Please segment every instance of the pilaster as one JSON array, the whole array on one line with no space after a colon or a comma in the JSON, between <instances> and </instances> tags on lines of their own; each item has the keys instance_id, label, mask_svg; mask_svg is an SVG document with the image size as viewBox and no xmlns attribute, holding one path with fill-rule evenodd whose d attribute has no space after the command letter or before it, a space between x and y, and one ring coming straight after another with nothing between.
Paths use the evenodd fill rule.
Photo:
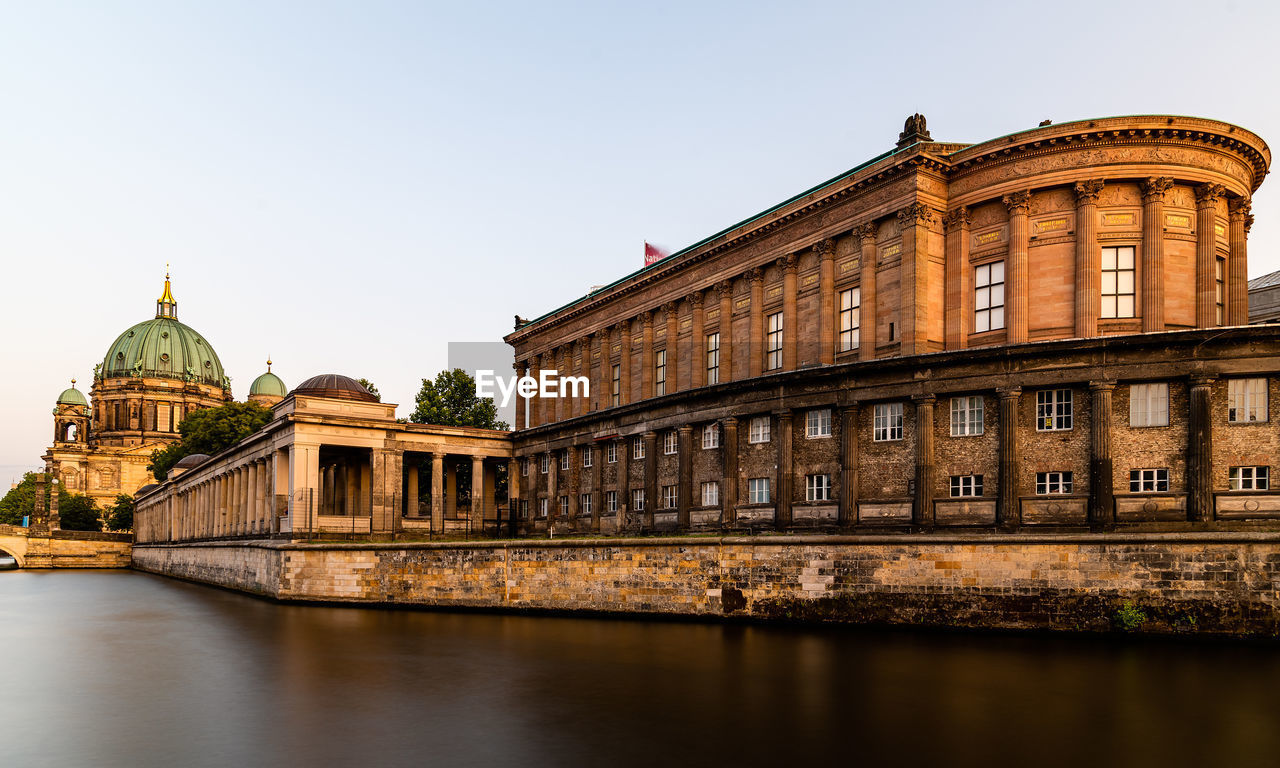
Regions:
<instances>
[{"instance_id":1,"label":"pilaster","mask_svg":"<svg viewBox=\"0 0 1280 768\"><path fill-rule=\"evenodd\" d=\"M1164 309L1164 202L1166 193L1173 185L1173 181L1165 177L1150 177L1142 184L1143 200L1142 289L1141 311L1143 332L1161 332L1165 330Z\"/></svg>"},{"instance_id":2,"label":"pilaster","mask_svg":"<svg viewBox=\"0 0 1280 768\"><path fill-rule=\"evenodd\" d=\"M1075 241L1075 299L1074 328L1075 336L1083 338L1096 336L1098 332L1098 320L1100 313L1100 247L1097 235L1098 215L1097 202L1104 185L1104 181L1095 179L1078 182L1075 186L1076 198ZM1025 216L1022 223L1025 228Z\"/></svg>"},{"instance_id":3,"label":"pilaster","mask_svg":"<svg viewBox=\"0 0 1280 768\"><path fill-rule=\"evenodd\" d=\"M1004 195L1003 200L1009 215L1009 239L1006 274L1007 278L1006 297L1007 340L1010 344L1023 343L1028 340L1029 285L1028 272L1029 231L1028 216L1031 192L1027 190Z\"/></svg>"}]
</instances>

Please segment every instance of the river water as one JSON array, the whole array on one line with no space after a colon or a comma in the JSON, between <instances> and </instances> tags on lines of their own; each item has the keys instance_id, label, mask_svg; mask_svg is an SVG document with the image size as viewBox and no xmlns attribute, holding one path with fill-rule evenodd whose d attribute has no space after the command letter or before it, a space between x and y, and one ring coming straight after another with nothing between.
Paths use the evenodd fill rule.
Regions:
<instances>
[{"instance_id":1,"label":"river water","mask_svg":"<svg viewBox=\"0 0 1280 768\"><path fill-rule=\"evenodd\" d=\"M126 571L0 572L0 766L537 766L798 765L820 759L824 765L1131 765L1280 766L1280 646L1025 635L916 633L283 606L212 588Z\"/></svg>"}]
</instances>

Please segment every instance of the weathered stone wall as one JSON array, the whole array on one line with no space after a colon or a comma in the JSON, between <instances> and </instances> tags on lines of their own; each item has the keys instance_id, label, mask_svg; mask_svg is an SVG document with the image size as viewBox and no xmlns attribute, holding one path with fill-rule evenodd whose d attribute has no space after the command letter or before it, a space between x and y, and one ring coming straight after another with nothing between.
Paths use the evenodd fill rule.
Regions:
<instances>
[{"instance_id":1,"label":"weathered stone wall","mask_svg":"<svg viewBox=\"0 0 1280 768\"><path fill-rule=\"evenodd\" d=\"M124 534L53 530L0 525L0 550L15 557L22 568L128 568L131 561L132 536Z\"/></svg>"},{"instance_id":2,"label":"weathered stone wall","mask_svg":"<svg viewBox=\"0 0 1280 768\"><path fill-rule=\"evenodd\" d=\"M964 536L755 537L410 544L295 544L264 542L138 546L133 554L136 568L292 601L337 601L524 610L579 611L937 626L1104 631L1121 627L1153 632L1214 633L1274 637L1280 629L1280 533L1185 533L1128 535Z\"/></svg>"}]
</instances>

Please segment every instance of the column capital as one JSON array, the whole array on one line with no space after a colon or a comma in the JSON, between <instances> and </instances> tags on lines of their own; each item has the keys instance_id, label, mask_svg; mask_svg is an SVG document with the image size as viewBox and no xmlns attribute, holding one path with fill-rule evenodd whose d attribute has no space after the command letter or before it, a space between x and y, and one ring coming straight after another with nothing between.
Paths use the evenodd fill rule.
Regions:
<instances>
[{"instance_id":1,"label":"column capital","mask_svg":"<svg viewBox=\"0 0 1280 768\"><path fill-rule=\"evenodd\" d=\"M1073 187L1076 195L1077 205L1085 205L1096 204L1099 196L1105 184L1103 180L1099 179L1091 179L1078 182Z\"/></svg>"},{"instance_id":2,"label":"column capital","mask_svg":"<svg viewBox=\"0 0 1280 768\"><path fill-rule=\"evenodd\" d=\"M656 439L657 432L653 430L647 430L642 433L642 438L646 440Z\"/></svg>"},{"instance_id":3,"label":"column capital","mask_svg":"<svg viewBox=\"0 0 1280 768\"><path fill-rule=\"evenodd\" d=\"M795 254L786 254L776 260L777 266L785 272L793 273L797 270L798 261Z\"/></svg>"},{"instance_id":4,"label":"column capital","mask_svg":"<svg viewBox=\"0 0 1280 768\"><path fill-rule=\"evenodd\" d=\"M1113 380L1099 380L1097 381L1090 381L1088 385L1091 392L1108 391L1112 391L1116 386L1117 382Z\"/></svg>"},{"instance_id":5,"label":"column capital","mask_svg":"<svg viewBox=\"0 0 1280 768\"><path fill-rule=\"evenodd\" d=\"M677 310L678 302L674 300L664 303L662 306L663 311L669 316L675 314Z\"/></svg>"},{"instance_id":6,"label":"column capital","mask_svg":"<svg viewBox=\"0 0 1280 768\"><path fill-rule=\"evenodd\" d=\"M1209 387L1219 377L1215 374L1209 373L1194 373L1189 376L1190 385L1194 388Z\"/></svg>"},{"instance_id":7,"label":"column capital","mask_svg":"<svg viewBox=\"0 0 1280 768\"><path fill-rule=\"evenodd\" d=\"M1020 214L1025 215L1028 213L1031 194L1030 190L1024 190L1007 194L1002 197L1002 202L1006 207L1010 215Z\"/></svg>"},{"instance_id":8,"label":"column capital","mask_svg":"<svg viewBox=\"0 0 1280 768\"><path fill-rule=\"evenodd\" d=\"M849 415L857 412L860 406L859 401L851 401L840 408L842 414Z\"/></svg>"},{"instance_id":9,"label":"column capital","mask_svg":"<svg viewBox=\"0 0 1280 768\"><path fill-rule=\"evenodd\" d=\"M854 231L860 239L863 246L870 244L874 244L878 233L878 227L873 220L857 226Z\"/></svg>"},{"instance_id":10,"label":"column capital","mask_svg":"<svg viewBox=\"0 0 1280 768\"><path fill-rule=\"evenodd\" d=\"M677 428L678 433L683 434L691 434L693 429L692 425L684 425Z\"/></svg>"},{"instance_id":11,"label":"column capital","mask_svg":"<svg viewBox=\"0 0 1280 768\"><path fill-rule=\"evenodd\" d=\"M944 229L948 232L956 231L968 226L971 222L971 216L968 207L963 205L958 208L948 212L943 217L943 221Z\"/></svg>"},{"instance_id":12,"label":"column capital","mask_svg":"<svg viewBox=\"0 0 1280 768\"><path fill-rule=\"evenodd\" d=\"M732 295L733 291L734 279L724 279L717 283L716 287L721 297Z\"/></svg>"},{"instance_id":13,"label":"column capital","mask_svg":"<svg viewBox=\"0 0 1280 768\"><path fill-rule=\"evenodd\" d=\"M819 256L822 260L833 259L835 250L834 245L834 240L831 238L827 238L814 244L812 247L813 252Z\"/></svg>"},{"instance_id":14,"label":"column capital","mask_svg":"<svg viewBox=\"0 0 1280 768\"><path fill-rule=\"evenodd\" d=\"M1233 197L1228 200L1229 219L1233 222L1247 218L1251 218L1251 199L1246 197Z\"/></svg>"},{"instance_id":15,"label":"column capital","mask_svg":"<svg viewBox=\"0 0 1280 768\"><path fill-rule=\"evenodd\" d=\"M1022 394L1022 388L1019 386L1013 386L1009 387L1002 387L996 388L996 392L999 398L1003 400L1015 399Z\"/></svg>"},{"instance_id":16,"label":"column capital","mask_svg":"<svg viewBox=\"0 0 1280 768\"><path fill-rule=\"evenodd\" d=\"M1141 183L1143 199L1144 203L1163 201L1166 193L1174 184L1173 180L1167 177L1150 177Z\"/></svg>"},{"instance_id":17,"label":"column capital","mask_svg":"<svg viewBox=\"0 0 1280 768\"><path fill-rule=\"evenodd\" d=\"M762 284L763 280L763 269L756 267L747 271L745 277L752 283L753 287Z\"/></svg>"},{"instance_id":18,"label":"column capital","mask_svg":"<svg viewBox=\"0 0 1280 768\"><path fill-rule=\"evenodd\" d=\"M896 215L900 223L904 226L915 226L917 225L926 226L932 222L934 217L934 209L920 202L914 202L903 209L898 211Z\"/></svg>"},{"instance_id":19,"label":"column capital","mask_svg":"<svg viewBox=\"0 0 1280 768\"><path fill-rule=\"evenodd\" d=\"M793 416L793 410L789 408L782 408L772 412L772 415L780 419L786 418L788 419Z\"/></svg>"},{"instance_id":20,"label":"column capital","mask_svg":"<svg viewBox=\"0 0 1280 768\"><path fill-rule=\"evenodd\" d=\"M1215 206L1219 198L1226 194L1226 190L1223 185L1211 183L1206 183L1195 188L1195 197L1197 208L1210 208Z\"/></svg>"},{"instance_id":21,"label":"column capital","mask_svg":"<svg viewBox=\"0 0 1280 768\"><path fill-rule=\"evenodd\" d=\"M687 295L686 300L690 305L692 309L697 309L703 307L704 294L704 290L697 290Z\"/></svg>"},{"instance_id":22,"label":"column capital","mask_svg":"<svg viewBox=\"0 0 1280 768\"><path fill-rule=\"evenodd\" d=\"M653 320L654 310L646 310L640 313L639 317L643 324L647 325L651 325Z\"/></svg>"},{"instance_id":23,"label":"column capital","mask_svg":"<svg viewBox=\"0 0 1280 768\"><path fill-rule=\"evenodd\" d=\"M733 416L728 416L720 421L726 426L736 426L738 422L737 418Z\"/></svg>"},{"instance_id":24,"label":"column capital","mask_svg":"<svg viewBox=\"0 0 1280 768\"><path fill-rule=\"evenodd\" d=\"M1244 229L1247 235L1249 233L1254 222L1254 217L1251 213L1246 215L1245 216L1243 222Z\"/></svg>"},{"instance_id":25,"label":"column capital","mask_svg":"<svg viewBox=\"0 0 1280 768\"><path fill-rule=\"evenodd\" d=\"M926 405L935 403L937 399L936 395L931 393L920 393L911 396L911 401L918 405Z\"/></svg>"}]
</instances>

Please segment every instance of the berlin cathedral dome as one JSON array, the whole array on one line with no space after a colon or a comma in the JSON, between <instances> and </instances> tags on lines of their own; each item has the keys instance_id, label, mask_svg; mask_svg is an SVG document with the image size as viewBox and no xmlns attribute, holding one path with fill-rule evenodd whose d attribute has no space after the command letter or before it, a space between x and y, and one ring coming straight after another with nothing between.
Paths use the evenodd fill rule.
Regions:
<instances>
[{"instance_id":1,"label":"berlin cathedral dome","mask_svg":"<svg viewBox=\"0 0 1280 768\"><path fill-rule=\"evenodd\" d=\"M139 378L168 379L184 382L196 382L229 390L230 385L217 354L207 340L193 329L177 320L176 303L172 296L170 282L166 274L164 293L157 303L156 317L134 325L119 336L108 350L98 371L100 378Z\"/></svg>"}]
</instances>

